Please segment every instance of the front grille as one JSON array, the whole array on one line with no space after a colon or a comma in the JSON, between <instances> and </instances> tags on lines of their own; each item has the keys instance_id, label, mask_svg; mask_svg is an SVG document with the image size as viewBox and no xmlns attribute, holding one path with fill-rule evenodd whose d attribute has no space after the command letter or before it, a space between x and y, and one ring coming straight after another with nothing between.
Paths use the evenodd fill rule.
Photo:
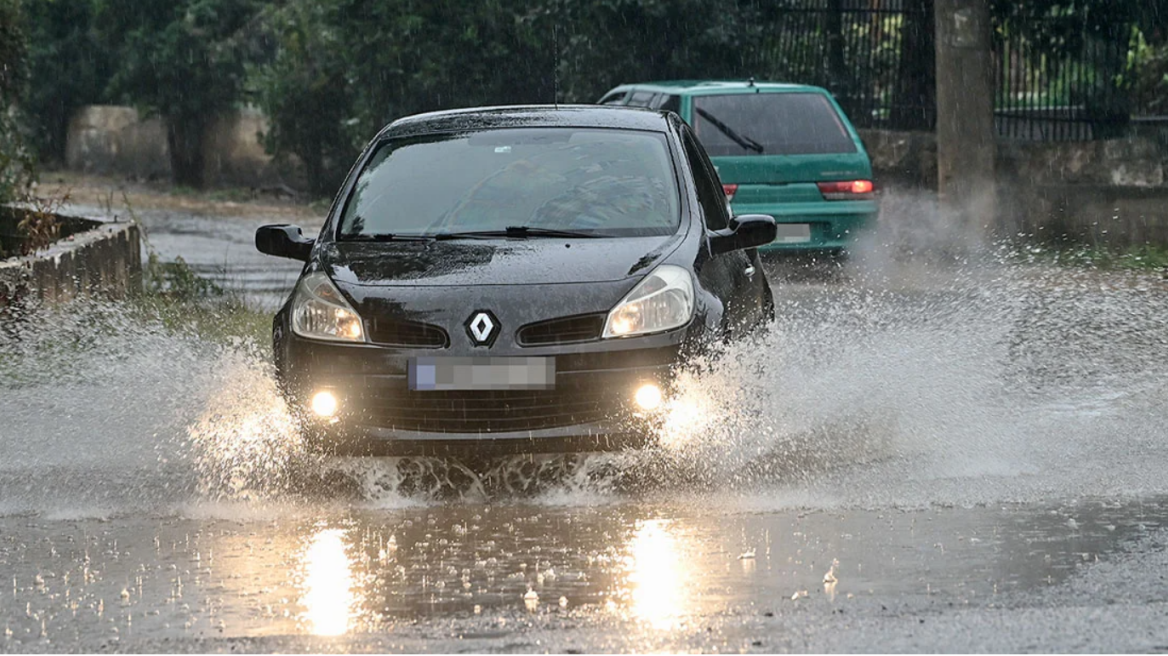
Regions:
<instances>
[{"instance_id":1,"label":"front grille","mask_svg":"<svg viewBox=\"0 0 1168 656\"><path fill-rule=\"evenodd\" d=\"M599 339L604 326L605 314L593 314L561 318L526 325L519 329L517 338L520 345L526 346L577 343Z\"/></svg>"},{"instance_id":2,"label":"front grille","mask_svg":"<svg viewBox=\"0 0 1168 656\"><path fill-rule=\"evenodd\" d=\"M448 344L448 335L442 328L428 324L404 320L378 317L368 321L370 341L376 344L390 346L410 348L445 348Z\"/></svg>"},{"instance_id":3,"label":"front grille","mask_svg":"<svg viewBox=\"0 0 1168 656\"><path fill-rule=\"evenodd\" d=\"M430 392L415 392L403 389L393 393L385 392L363 399L362 422L390 429L428 432L483 433L536 430L601 422L619 413L623 397L609 389L594 390L568 387L554 390L509 390Z\"/></svg>"}]
</instances>

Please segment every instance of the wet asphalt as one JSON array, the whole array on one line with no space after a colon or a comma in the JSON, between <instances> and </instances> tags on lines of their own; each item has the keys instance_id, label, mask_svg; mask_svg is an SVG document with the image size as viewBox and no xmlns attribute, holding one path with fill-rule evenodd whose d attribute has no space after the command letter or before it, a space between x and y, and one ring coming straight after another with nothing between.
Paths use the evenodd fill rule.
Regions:
<instances>
[{"instance_id":1,"label":"wet asphalt","mask_svg":"<svg viewBox=\"0 0 1168 656\"><path fill-rule=\"evenodd\" d=\"M634 453L510 459L470 464L422 459L344 460L315 458L300 451L259 348L214 346L129 319L116 306L55 314L0 341L0 453L0 649L8 652L175 651L606 652L610 651L829 652L1167 651L1168 638L1168 286L1160 275L1059 269L1038 263L895 261L874 250L845 264L768 261L780 314L775 329L762 340L734 347L704 373L685 380L660 448ZM237 219L160 211L140 213L160 257L178 256L272 308L298 270L251 254L251 233L264 217ZM60 353L64 336L78 347Z\"/></svg>"}]
</instances>

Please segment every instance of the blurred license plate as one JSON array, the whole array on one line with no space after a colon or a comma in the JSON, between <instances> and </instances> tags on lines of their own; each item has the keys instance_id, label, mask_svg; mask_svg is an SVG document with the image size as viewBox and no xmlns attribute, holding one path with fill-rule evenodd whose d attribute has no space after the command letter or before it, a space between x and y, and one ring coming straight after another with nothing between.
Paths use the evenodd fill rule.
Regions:
<instances>
[{"instance_id":1,"label":"blurred license plate","mask_svg":"<svg viewBox=\"0 0 1168 656\"><path fill-rule=\"evenodd\" d=\"M775 243L798 243L809 242L811 238L810 224L790 224L778 223L776 226L776 236Z\"/></svg>"},{"instance_id":2,"label":"blurred license plate","mask_svg":"<svg viewBox=\"0 0 1168 656\"><path fill-rule=\"evenodd\" d=\"M410 390L431 391L512 389L553 389L555 381L555 359L535 357L477 357L473 358L443 357L418 357L410 360L408 371L408 381Z\"/></svg>"}]
</instances>

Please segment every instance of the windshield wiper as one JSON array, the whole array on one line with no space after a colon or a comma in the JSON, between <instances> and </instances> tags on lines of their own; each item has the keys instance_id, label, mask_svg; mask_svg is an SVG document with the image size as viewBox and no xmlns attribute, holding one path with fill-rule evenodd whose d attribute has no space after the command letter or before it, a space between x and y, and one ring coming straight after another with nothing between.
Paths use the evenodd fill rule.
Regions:
<instances>
[{"instance_id":1,"label":"windshield wiper","mask_svg":"<svg viewBox=\"0 0 1168 656\"><path fill-rule=\"evenodd\" d=\"M740 134L731 128L706 110L697 107L695 110L697 114L709 122L716 128L741 147L748 150L752 150L760 154L764 152L764 147L759 143L748 137Z\"/></svg>"},{"instance_id":2,"label":"windshield wiper","mask_svg":"<svg viewBox=\"0 0 1168 656\"><path fill-rule=\"evenodd\" d=\"M355 233L357 234L342 235L342 241L372 241L377 242L400 241L430 241L434 237L423 235L395 234L387 233Z\"/></svg>"},{"instance_id":3,"label":"windshield wiper","mask_svg":"<svg viewBox=\"0 0 1168 656\"><path fill-rule=\"evenodd\" d=\"M468 231L438 233L433 235L433 239L440 240L470 238L530 238L534 237L563 238L596 238L604 236L591 233L565 230L547 229L524 226L509 226L503 230Z\"/></svg>"}]
</instances>

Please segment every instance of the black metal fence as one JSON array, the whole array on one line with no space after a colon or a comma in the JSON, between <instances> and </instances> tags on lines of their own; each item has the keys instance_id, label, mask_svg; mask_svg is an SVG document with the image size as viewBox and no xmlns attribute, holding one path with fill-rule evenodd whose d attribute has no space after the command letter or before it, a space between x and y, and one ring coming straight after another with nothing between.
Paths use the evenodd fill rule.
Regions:
<instances>
[{"instance_id":1,"label":"black metal fence","mask_svg":"<svg viewBox=\"0 0 1168 656\"><path fill-rule=\"evenodd\" d=\"M760 8L764 35L754 69L767 79L813 84L831 89L855 124L861 127L884 127L896 129L929 129L934 123L935 105L933 77L933 17L931 0L774 0Z\"/></svg>"},{"instance_id":2,"label":"black metal fence","mask_svg":"<svg viewBox=\"0 0 1168 656\"><path fill-rule=\"evenodd\" d=\"M996 78L996 123L1000 136L1014 139L1047 141L1068 140L1085 140L1118 136L1126 130L1135 109L1129 81L1125 77L1132 25L1110 20L1085 9L1078 11L1050 12L1040 15L1029 15L1019 12L1003 17L996 17L994 35Z\"/></svg>"},{"instance_id":3,"label":"black metal fence","mask_svg":"<svg viewBox=\"0 0 1168 656\"><path fill-rule=\"evenodd\" d=\"M1023 140L1087 140L1124 135L1133 122L1168 121L1168 48L1154 49L1143 42L1137 1L1058 3L993 2L996 127L1000 137ZM899 130L932 129L935 123L935 68L933 0L770 0L760 8L764 37L752 68L767 78L820 85L831 90L857 126Z\"/></svg>"}]
</instances>

